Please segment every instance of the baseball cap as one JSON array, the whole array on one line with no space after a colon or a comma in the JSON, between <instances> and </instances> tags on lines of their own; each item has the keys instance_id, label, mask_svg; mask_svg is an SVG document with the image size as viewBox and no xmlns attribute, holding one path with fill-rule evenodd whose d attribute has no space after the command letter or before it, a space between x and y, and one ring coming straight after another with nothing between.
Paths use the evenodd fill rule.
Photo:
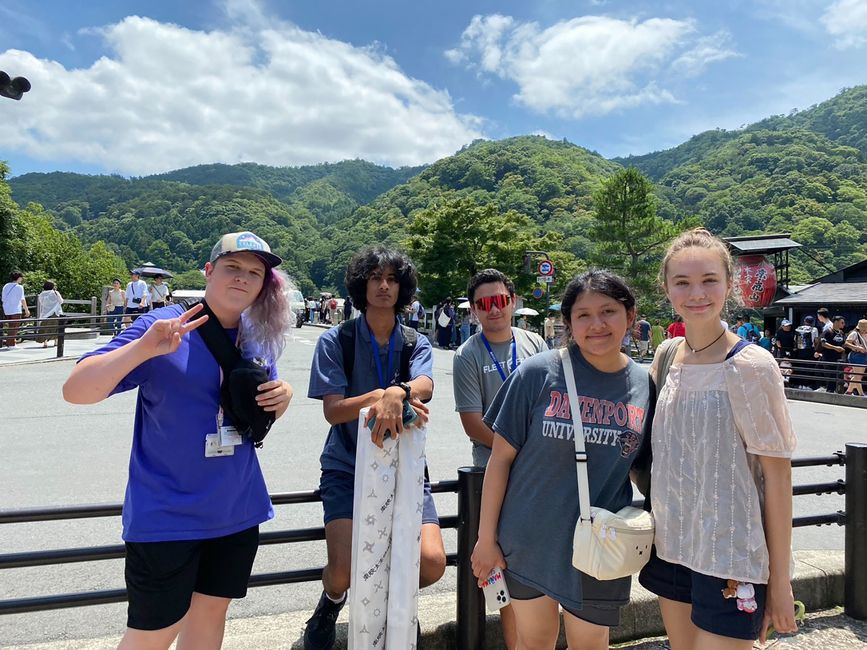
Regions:
<instances>
[{"instance_id":1,"label":"baseball cap","mask_svg":"<svg viewBox=\"0 0 867 650\"><path fill-rule=\"evenodd\" d=\"M791 321L787 319L783 319L781 323L781 326L785 327L786 326L791 326L792 324L792 322Z\"/></svg>"},{"instance_id":2,"label":"baseball cap","mask_svg":"<svg viewBox=\"0 0 867 650\"><path fill-rule=\"evenodd\" d=\"M213 247L210 256L210 262L213 263L220 257L227 254L245 252L253 253L262 259L269 269L282 263L283 259L272 253L269 244L253 233L248 231L224 234Z\"/></svg>"},{"instance_id":3,"label":"baseball cap","mask_svg":"<svg viewBox=\"0 0 867 650\"><path fill-rule=\"evenodd\" d=\"M804 318L804 322L808 324L812 324L815 322L815 318L813 316L809 315Z\"/></svg>"}]
</instances>

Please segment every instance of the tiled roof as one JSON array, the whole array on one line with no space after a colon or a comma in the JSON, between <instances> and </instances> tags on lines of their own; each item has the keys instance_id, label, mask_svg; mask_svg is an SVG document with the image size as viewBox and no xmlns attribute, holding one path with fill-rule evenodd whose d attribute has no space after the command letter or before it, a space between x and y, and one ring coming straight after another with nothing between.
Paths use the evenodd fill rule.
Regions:
<instances>
[{"instance_id":1,"label":"tiled roof","mask_svg":"<svg viewBox=\"0 0 867 650\"><path fill-rule=\"evenodd\" d=\"M855 282L851 283L819 283L811 286L797 293L777 301L774 305L785 305L854 304L867 304L867 282Z\"/></svg>"}]
</instances>

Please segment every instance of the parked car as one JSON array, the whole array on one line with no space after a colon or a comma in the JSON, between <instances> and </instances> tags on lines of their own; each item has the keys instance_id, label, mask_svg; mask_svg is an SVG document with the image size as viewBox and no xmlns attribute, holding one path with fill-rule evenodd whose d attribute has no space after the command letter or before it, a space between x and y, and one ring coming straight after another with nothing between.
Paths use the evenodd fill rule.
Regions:
<instances>
[{"instance_id":1,"label":"parked car","mask_svg":"<svg viewBox=\"0 0 867 650\"><path fill-rule=\"evenodd\" d=\"M300 328L305 321L306 309L306 305L303 294L298 290L290 291L290 310L294 313L296 321L295 322L296 328Z\"/></svg>"}]
</instances>

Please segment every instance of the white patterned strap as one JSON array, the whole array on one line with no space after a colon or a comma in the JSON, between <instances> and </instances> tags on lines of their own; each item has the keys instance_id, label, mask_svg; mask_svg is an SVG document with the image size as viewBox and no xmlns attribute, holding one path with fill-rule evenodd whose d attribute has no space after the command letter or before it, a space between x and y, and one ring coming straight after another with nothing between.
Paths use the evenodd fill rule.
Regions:
<instances>
[{"instance_id":1,"label":"white patterned strap","mask_svg":"<svg viewBox=\"0 0 867 650\"><path fill-rule=\"evenodd\" d=\"M569 345L560 349L560 353L567 387L567 397L569 401L573 425L578 492L580 509L579 518L586 521L590 520L591 513L589 481L587 468L588 458L586 450L580 408L570 355Z\"/></svg>"}]
</instances>

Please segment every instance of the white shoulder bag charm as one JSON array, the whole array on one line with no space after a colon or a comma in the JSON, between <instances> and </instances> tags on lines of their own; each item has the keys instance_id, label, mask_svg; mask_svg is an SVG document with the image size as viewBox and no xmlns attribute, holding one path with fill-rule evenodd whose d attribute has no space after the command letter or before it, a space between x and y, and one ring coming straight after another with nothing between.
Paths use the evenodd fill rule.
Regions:
<instances>
[{"instance_id":1,"label":"white shoulder bag charm","mask_svg":"<svg viewBox=\"0 0 867 650\"><path fill-rule=\"evenodd\" d=\"M639 571L648 562L654 535L654 521L651 513L632 506L627 506L614 513L602 508L591 507L587 466L588 456L586 452L580 408L568 346L560 350L573 423L578 488L580 511L573 538L573 549L572 564L578 570L598 580L610 580L631 575Z\"/></svg>"}]
</instances>

